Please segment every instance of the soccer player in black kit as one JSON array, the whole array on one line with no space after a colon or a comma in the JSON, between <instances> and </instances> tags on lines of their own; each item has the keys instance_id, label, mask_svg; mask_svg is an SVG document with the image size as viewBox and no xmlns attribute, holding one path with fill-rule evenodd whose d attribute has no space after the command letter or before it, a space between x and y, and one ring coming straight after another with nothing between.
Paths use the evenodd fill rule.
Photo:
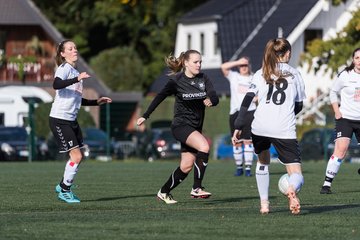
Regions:
<instances>
[{"instance_id":1,"label":"soccer player in black kit","mask_svg":"<svg viewBox=\"0 0 360 240\"><path fill-rule=\"evenodd\" d=\"M208 162L210 147L208 142L202 133L202 129L206 107L216 106L219 102L218 97L209 78L204 74L200 72L202 60L199 52L195 50L190 50L182 52L178 58L171 55L164 60L171 71L169 75L170 79L164 87L153 100L144 114L137 121L137 125L141 125L167 96L175 95L174 116L171 126L172 132L175 138L181 142L181 157L180 166L173 172L157 194L158 199L163 201L167 204L173 204L177 202L169 192L180 184L186 178L188 174L194 166L194 183L190 194L194 198L207 198L211 196L211 193L205 191L202 182Z\"/></svg>"}]
</instances>

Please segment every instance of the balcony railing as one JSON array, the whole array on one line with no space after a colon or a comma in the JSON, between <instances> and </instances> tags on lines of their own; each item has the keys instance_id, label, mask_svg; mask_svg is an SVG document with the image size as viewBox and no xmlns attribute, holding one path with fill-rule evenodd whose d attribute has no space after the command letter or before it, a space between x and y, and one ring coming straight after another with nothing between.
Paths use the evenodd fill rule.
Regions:
<instances>
[{"instance_id":1,"label":"balcony railing","mask_svg":"<svg viewBox=\"0 0 360 240\"><path fill-rule=\"evenodd\" d=\"M25 84L27 82L38 82L36 83L51 81L53 80L54 72L54 64L50 64L46 61L39 62L23 62L23 75L20 68L22 67L19 63L5 63L0 66L0 84L11 83L21 83Z\"/></svg>"}]
</instances>

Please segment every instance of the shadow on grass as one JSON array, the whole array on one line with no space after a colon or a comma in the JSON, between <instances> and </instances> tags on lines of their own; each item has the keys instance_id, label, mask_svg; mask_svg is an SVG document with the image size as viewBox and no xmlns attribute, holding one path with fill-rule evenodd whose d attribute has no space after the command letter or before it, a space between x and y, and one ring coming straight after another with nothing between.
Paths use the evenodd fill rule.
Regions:
<instances>
[{"instance_id":1,"label":"shadow on grass","mask_svg":"<svg viewBox=\"0 0 360 240\"><path fill-rule=\"evenodd\" d=\"M239 203L243 201L252 200L257 200L260 198L257 196L252 196L250 197L235 197L231 198L213 199L206 199L206 203L205 200L203 203L207 205L211 205L227 203ZM270 197L270 200L274 198L275 197Z\"/></svg>"},{"instance_id":2,"label":"shadow on grass","mask_svg":"<svg viewBox=\"0 0 360 240\"><path fill-rule=\"evenodd\" d=\"M94 199L86 200L82 200L82 202L87 202L104 201L111 201L124 199L133 198L137 198L150 197L154 197L155 199L156 195L157 194L148 194L144 195L133 195L125 196L113 197L109 197Z\"/></svg>"},{"instance_id":3,"label":"shadow on grass","mask_svg":"<svg viewBox=\"0 0 360 240\"><path fill-rule=\"evenodd\" d=\"M335 211L346 209L351 209L360 208L360 204L348 204L344 205L330 205L320 206L306 207L302 210L305 211L304 214L308 214L321 213Z\"/></svg>"}]
</instances>

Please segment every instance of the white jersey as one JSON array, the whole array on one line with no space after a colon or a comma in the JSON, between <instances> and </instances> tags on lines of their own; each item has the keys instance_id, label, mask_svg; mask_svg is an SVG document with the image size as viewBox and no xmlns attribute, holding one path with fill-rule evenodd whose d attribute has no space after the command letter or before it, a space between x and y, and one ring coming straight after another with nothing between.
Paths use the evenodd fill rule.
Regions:
<instances>
[{"instance_id":1,"label":"white jersey","mask_svg":"<svg viewBox=\"0 0 360 240\"><path fill-rule=\"evenodd\" d=\"M71 121L76 120L78 112L81 106L82 95L83 87L83 82L82 80L65 88L56 90L56 94L52 106L50 113L50 117ZM63 80L71 79L76 77L80 74L74 67L67 63L62 63L57 69L55 73L55 78L58 77Z\"/></svg>"},{"instance_id":2,"label":"white jersey","mask_svg":"<svg viewBox=\"0 0 360 240\"><path fill-rule=\"evenodd\" d=\"M230 91L231 95L230 102L230 114L233 114L239 110L243 100L251 84L252 78L252 76L243 76L238 73L238 72L229 70L229 73L226 78L229 80L230 86ZM255 102L252 102L248 110L248 111L252 111L256 109L256 105Z\"/></svg>"},{"instance_id":3,"label":"white jersey","mask_svg":"<svg viewBox=\"0 0 360 240\"><path fill-rule=\"evenodd\" d=\"M252 92L258 95L258 105L254 115L254 119L252 123L252 133L256 135L282 139L296 139L296 121L294 109L295 105L295 102L302 102L305 98L305 88L303 79L298 71L285 63L280 63L278 66L280 70L286 77L277 79L275 84L271 85L267 84L262 75L262 69L258 70L253 77L253 83L248 92Z\"/></svg>"},{"instance_id":4,"label":"white jersey","mask_svg":"<svg viewBox=\"0 0 360 240\"><path fill-rule=\"evenodd\" d=\"M331 103L339 102L338 97L340 94L341 103L339 109L341 113L343 118L354 120L360 120L360 74L355 72L354 69L350 71L344 71L340 73L338 77L335 81L330 92L330 99Z\"/></svg>"}]
</instances>

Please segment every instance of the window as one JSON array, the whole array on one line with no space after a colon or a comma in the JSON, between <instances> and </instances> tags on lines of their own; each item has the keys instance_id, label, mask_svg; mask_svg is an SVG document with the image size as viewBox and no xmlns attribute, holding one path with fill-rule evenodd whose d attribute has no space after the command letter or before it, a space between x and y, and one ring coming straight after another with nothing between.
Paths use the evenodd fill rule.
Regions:
<instances>
[{"instance_id":1,"label":"window","mask_svg":"<svg viewBox=\"0 0 360 240\"><path fill-rule=\"evenodd\" d=\"M205 49L205 45L204 47L205 43L205 39L203 38L205 38L204 33L201 33L200 36L200 50L201 54L204 54L205 50L204 52Z\"/></svg>"},{"instance_id":2,"label":"window","mask_svg":"<svg viewBox=\"0 0 360 240\"><path fill-rule=\"evenodd\" d=\"M324 32L320 29L306 29L304 33L304 49L305 53L307 51L306 48L309 43L310 42L315 39L322 39L323 33Z\"/></svg>"},{"instance_id":3,"label":"window","mask_svg":"<svg viewBox=\"0 0 360 240\"><path fill-rule=\"evenodd\" d=\"M214 34L214 54L217 55L219 54L219 49L220 49L219 47L218 34L216 31Z\"/></svg>"},{"instance_id":4,"label":"window","mask_svg":"<svg viewBox=\"0 0 360 240\"><path fill-rule=\"evenodd\" d=\"M5 58L5 53L6 37L6 32L4 31L0 31L0 68L4 62Z\"/></svg>"},{"instance_id":5,"label":"window","mask_svg":"<svg viewBox=\"0 0 360 240\"><path fill-rule=\"evenodd\" d=\"M4 126L4 113L0 113L0 126Z\"/></svg>"},{"instance_id":6,"label":"window","mask_svg":"<svg viewBox=\"0 0 360 240\"><path fill-rule=\"evenodd\" d=\"M191 39L191 34L188 34L187 37L187 49L191 49L191 43L192 37Z\"/></svg>"}]
</instances>

